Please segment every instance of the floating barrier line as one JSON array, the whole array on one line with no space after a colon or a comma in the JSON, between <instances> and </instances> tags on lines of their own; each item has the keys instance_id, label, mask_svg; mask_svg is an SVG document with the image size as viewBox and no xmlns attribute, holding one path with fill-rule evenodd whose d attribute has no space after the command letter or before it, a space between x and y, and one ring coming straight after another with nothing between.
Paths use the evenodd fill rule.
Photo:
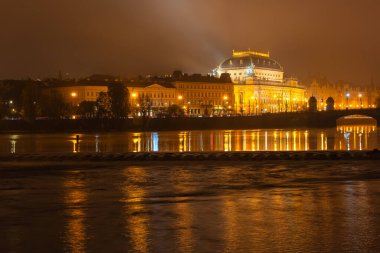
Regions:
<instances>
[{"instance_id":1,"label":"floating barrier line","mask_svg":"<svg viewBox=\"0 0 380 253\"><path fill-rule=\"evenodd\" d=\"M256 161L287 160L374 160L380 160L380 151L376 149L372 151L258 151L254 152L250 151L234 152L157 152L149 153L145 152L137 153L130 152L126 153L41 153L37 154L33 153L27 154L0 154L0 162L9 161L58 161L87 161L100 162L105 161L109 162L116 161Z\"/></svg>"}]
</instances>

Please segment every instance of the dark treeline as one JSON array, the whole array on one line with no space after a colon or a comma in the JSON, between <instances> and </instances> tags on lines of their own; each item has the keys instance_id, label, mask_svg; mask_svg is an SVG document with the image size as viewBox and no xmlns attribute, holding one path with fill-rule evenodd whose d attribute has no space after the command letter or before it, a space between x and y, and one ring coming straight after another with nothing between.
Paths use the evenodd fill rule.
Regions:
<instances>
[{"instance_id":1,"label":"dark treeline","mask_svg":"<svg viewBox=\"0 0 380 253\"><path fill-rule=\"evenodd\" d=\"M49 83L28 79L30 80L5 80L0 82L0 119L23 119L27 121L32 121L41 118L49 118L56 119L73 117L71 115L76 115L82 118L116 118L118 119L127 117L129 112L129 95L128 90L125 84L121 82L110 82L107 84L108 88L108 92L101 92L96 101L83 101L78 104L68 103L61 94L53 90L46 92L49 87Z\"/></svg>"}]
</instances>

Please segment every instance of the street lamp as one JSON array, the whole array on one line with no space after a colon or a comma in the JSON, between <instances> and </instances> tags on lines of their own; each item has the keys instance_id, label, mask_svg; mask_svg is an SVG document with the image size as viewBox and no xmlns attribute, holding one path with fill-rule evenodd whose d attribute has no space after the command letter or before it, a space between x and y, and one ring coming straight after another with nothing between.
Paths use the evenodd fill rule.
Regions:
<instances>
[{"instance_id":1,"label":"street lamp","mask_svg":"<svg viewBox=\"0 0 380 253\"><path fill-rule=\"evenodd\" d=\"M349 105L348 104L349 99L350 95L350 93L346 93L346 109L348 110Z\"/></svg>"},{"instance_id":2,"label":"street lamp","mask_svg":"<svg viewBox=\"0 0 380 253\"><path fill-rule=\"evenodd\" d=\"M135 92L131 94L132 100L133 98L133 103L131 103L135 106L136 105L136 108L134 109L134 113L135 115L138 114L138 109L137 109L139 106L139 104L135 105L137 104L136 103L137 93L136 94Z\"/></svg>"},{"instance_id":3,"label":"street lamp","mask_svg":"<svg viewBox=\"0 0 380 253\"><path fill-rule=\"evenodd\" d=\"M254 95L253 97L252 95L251 100L249 100L249 115L251 115L251 102L250 101L255 99ZM253 103L252 101L252 105L253 107Z\"/></svg>"},{"instance_id":4,"label":"street lamp","mask_svg":"<svg viewBox=\"0 0 380 253\"><path fill-rule=\"evenodd\" d=\"M184 110L185 113L185 109L186 110L184 105L182 104L183 96L182 95L178 95L177 100L178 98L179 104L179 106L183 108L182 109Z\"/></svg>"},{"instance_id":5,"label":"street lamp","mask_svg":"<svg viewBox=\"0 0 380 253\"><path fill-rule=\"evenodd\" d=\"M223 97L224 102L224 106L226 109L225 110L227 111L228 100L227 102L228 98L228 97L229 96L225 95Z\"/></svg>"},{"instance_id":6,"label":"street lamp","mask_svg":"<svg viewBox=\"0 0 380 253\"><path fill-rule=\"evenodd\" d=\"M359 94L358 97L359 95L361 110L363 108L362 101L362 95L360 92Z\"/></svg>"}]
</instances>

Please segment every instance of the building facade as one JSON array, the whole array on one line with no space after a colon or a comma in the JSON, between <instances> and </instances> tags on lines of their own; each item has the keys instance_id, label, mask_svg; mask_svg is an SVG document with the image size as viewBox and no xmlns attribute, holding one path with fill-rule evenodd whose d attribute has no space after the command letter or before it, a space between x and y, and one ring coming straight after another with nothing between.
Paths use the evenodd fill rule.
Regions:
<instances>
[{"instance_id":1,"label":"building facade","mask_svg":"<svg viewBox=\"0 0 380 253\"><path fill-rule=\"evenodd\" d=\"M79 105L81 102L86 101L96 101L98 97L100 92L104 92L107 93L108 91L108 86L88 86L72 85L74 86L69 86L57 87L46 89L49 91L55 91L62 95L63 98L66 103L74 105Z\"/></svg>"},{"instance_id":2,"label":"building facade","mask_svg":"<svg viewBox=\"0 0 380 253\"><path fill-rule=\"evenodd\" d=\"M372 85L368 87L355 86L347 83L338 83L318 82L317 80L313 80L307 89L306 93L308 97L314 96L318 101L317 105L317 109L320 111L326 110L326 101L330 96L334 101L334 110L359 109L376 108L377 104L377 100L380 96L380 89Z\"/></svg>"},{"instance_id":3,"label":"building facade","mask_svg":"<svg viewBox=\"0 0 380 253\"><path fill-rule=\"evenodd\" d=\"M211 115L224 115L233 111L234 99L232 83L209 82L195 81L175 81L168 83L135 84L127 84L130 96L131 111L136 115L149 114L147 115L153 116L164 113L167 108L172 105L177 105L182 108L186 115L190 116Z\"/></svg>"},{"instance_id":4,"label":"building facade","mask_svg":"<svg viewBox=\"0 0 380 253\"><path fill-rule=\"evenodd\" d=\"M298 80L293 78L284 78L284 68L275 60L270 58L269 53L262 53L250 51L235 52L234 50L232 57L222 62L217 68L213 70L213 75L217 77L221 77L223 73L229 74L234 87L234 111L239 114L244 115L281 112L300 111L305 109L307 105L307 101L305 95L306 88L298 84Z\"/></svg>"}]
</instances>

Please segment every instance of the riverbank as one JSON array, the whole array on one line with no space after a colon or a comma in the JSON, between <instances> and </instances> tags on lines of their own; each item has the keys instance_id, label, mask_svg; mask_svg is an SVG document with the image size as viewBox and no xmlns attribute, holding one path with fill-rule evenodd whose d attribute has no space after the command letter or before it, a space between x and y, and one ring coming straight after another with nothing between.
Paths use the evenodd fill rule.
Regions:
<instances>
[{"instance_id":1,"label":"riverbank","mask_svg":"<svg viewBox=\"0 0 380 253\"><path fill-rule=\"evenodd\" d=\"M97 132L124 131L164 131L187 130L230 129L230 130L267 128L265 129L276 128L328 128L336 126L336 120L340 117L355 114L367 115L374 118L380 123L380 109L365 109L361 110L344 110L325 112L317 112L313 113L307 112L283 113L273 114L268 113L263 115L251 116L213 117L188 117L166 118L145 118L111 119L52 119L38 120L31 122L27 122L23 120L0 120L0 131L9 133L16 132Z\"/></svg>"},{"instance_id":2,"label":"riverbank","mask_svg":"<svg viewBox=\"0 0 380 253\"><path fill-rule=\"evenodd\" d=\"M280 152L276 151L270 152L265 151L251 152L155 152L149 152L136 153L132 152L126 153L52 153L30 154L0 154L0 162L39 162L43 161L56 162L70 161L75 162L113 162L117 161L138 162L165 161L253 161L261 161L284 160L294 161L303 160L380 160L380 151L376 149L372 151L286 151Z\"/></svg>"}]
</instances>

